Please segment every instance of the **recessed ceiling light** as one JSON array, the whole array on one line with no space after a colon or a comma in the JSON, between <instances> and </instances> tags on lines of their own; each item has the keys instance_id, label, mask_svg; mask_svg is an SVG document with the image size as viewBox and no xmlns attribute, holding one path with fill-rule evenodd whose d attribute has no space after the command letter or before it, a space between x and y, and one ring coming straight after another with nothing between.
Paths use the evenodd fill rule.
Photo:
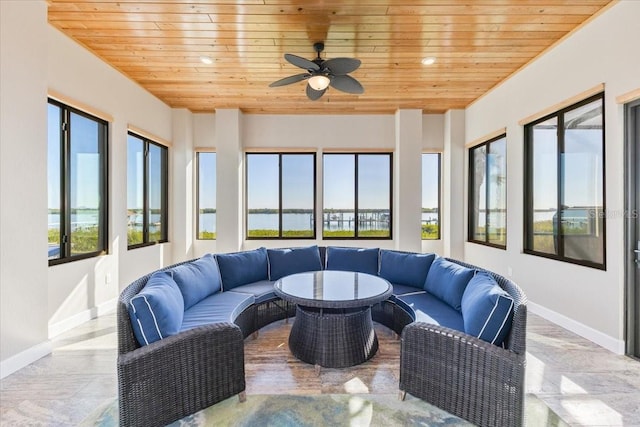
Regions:
<instances>
[{"instance_id":1,"label":"recessed ceiling light","mask_svg":"<svg viewBox=\"0 0 640 427\"><path fill-rule=\"evenodd\" d=\"M204 56L200 56L200 61L204 64L205 64L209 65L213 63L213 59L211 57L203 55Z\"/></svg>"},{"instance_id":2,"label":"recessed ceiling light","mask_svg":"<svg viewBox=\"0 0 640 427\"><path fill-rule=\"evenodd\" d=\"M431 65L435 63L436 62L436 58L431 56L430 57L426 57L421 60L421 63L424 65Z\"/></svg>"}]
</instances>

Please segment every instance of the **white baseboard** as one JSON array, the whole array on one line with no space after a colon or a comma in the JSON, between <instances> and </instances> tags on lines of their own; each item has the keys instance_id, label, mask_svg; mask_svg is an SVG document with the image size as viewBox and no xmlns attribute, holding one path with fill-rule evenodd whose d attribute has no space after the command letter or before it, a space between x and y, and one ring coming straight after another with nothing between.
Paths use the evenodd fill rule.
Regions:
<instances>
[{"instance_id":1,"label":"white baseboard","mask_svg":"<svg viewBox=\"0 0 640 427\"><path fill-rule=\"evenodd\" d=\"M618 355L625 355L625 344L624 340L619 340L612 337L561 314L542 306L529 301L527 304L528 308L531 312L544 318L564 328L585 338Z\"/></svg>"},{"instance_id":2,"label":"white baseboard","mask_svg":"<svg viewBox=\"0 0 640 427\"><path fill-rule=\"evenodd\" d=\"M99 306L88 309L61 321L49 325L48 332L49 339L68 331L90 320L110 312L114 310L117 302L117 298L114 298L99 305Z\"/></svg>"},{"instance_id":3,"label":"white baseboard","mask_svg":"<svg viewBox=\"0 0 640 427\"><path fill-rule=\"evenodd\" d=\"M52 352L52 343L48 340L10 357L7 359L0 362L0 380L36 361Z\"/></svg>"}]
</instances>

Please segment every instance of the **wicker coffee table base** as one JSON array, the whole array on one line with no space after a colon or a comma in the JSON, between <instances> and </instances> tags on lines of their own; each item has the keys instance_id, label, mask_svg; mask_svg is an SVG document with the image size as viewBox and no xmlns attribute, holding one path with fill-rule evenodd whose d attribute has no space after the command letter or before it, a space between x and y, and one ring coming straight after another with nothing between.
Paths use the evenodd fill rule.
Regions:
<instances>
[{"instance_id":1,"label":"wicker coffee table base","mask_svg":"<svg viewBox=\"0 0 640 427\"><path fill-rule=\"evenodd\" d=\"M354 366L362 363L374 356L378 348L378 341L373 326L370 307L342 309L312 308L298 305L295 319L289 338L289 346L293 355L300 360L318 366L333 368L340 368Z\"/></svg>"}]
</instances>

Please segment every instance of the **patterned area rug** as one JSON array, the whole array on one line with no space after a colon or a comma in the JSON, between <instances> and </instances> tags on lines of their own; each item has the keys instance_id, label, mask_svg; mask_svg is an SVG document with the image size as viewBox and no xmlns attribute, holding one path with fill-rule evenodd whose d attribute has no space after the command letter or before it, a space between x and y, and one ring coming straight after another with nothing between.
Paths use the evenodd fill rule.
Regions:
<instances>
[{"instance_id":1,"label":"patterned area rug","mask_svg":"<svg viewBox=\"0 0 640 427\"><path fill-rule=\"evenodd\" d=\"M279 427L316 426L467 426L471 424L440 409L409 395L402 402L394 395L349 394L324 394L320 395L248 395L246 402L240 403L237 397L232 397L172 424L170 426L236 426L240 427L269 426ZM568 426L536 396L527 394L526 411L527 426ZM118 425L118 402L114 401L98 409L82 422L82 426L114 427Z\"/></svg>"}]
</instances>

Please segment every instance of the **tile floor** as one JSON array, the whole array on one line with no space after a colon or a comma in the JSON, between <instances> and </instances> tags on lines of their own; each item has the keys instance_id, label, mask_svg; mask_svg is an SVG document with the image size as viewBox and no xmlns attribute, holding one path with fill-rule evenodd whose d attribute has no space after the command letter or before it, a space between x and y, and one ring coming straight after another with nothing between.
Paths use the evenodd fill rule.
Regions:
<instances>
[{"instance_id":1,"label":"tile floor","mask_svg":"<svg viewBox=\"0 0 640 427\"><path fill-rule=\"evenodd\" d=\"M640 426L640 362L623 356L618 356L537 316L529 314L528 334L527 393L534 393L568 423L577 426ZM54 339L52 354L7 377L0 382L0 426L14 426L23 425L74 426L99 406L114 399L117 393L115 368L116 344L115 313L93 320ZM246 359L247 393L254 394L281 392L290 394L350 392L388 393L397 389L397 366L399 344L385 328L379 326L380 352L373 360L377 365L369 368L363 365L340 372L336 370L323 370L319 378L306 373L313 370L297 363L282 344L290 326L280 321L262 329L257 340L248 339L245 345ZM269 369L274 357L291 365L292 378L289 384L283 380L282 370ZM265 349L278 349L269 360L265 365Z\"/></svg>"}]
</instances>

